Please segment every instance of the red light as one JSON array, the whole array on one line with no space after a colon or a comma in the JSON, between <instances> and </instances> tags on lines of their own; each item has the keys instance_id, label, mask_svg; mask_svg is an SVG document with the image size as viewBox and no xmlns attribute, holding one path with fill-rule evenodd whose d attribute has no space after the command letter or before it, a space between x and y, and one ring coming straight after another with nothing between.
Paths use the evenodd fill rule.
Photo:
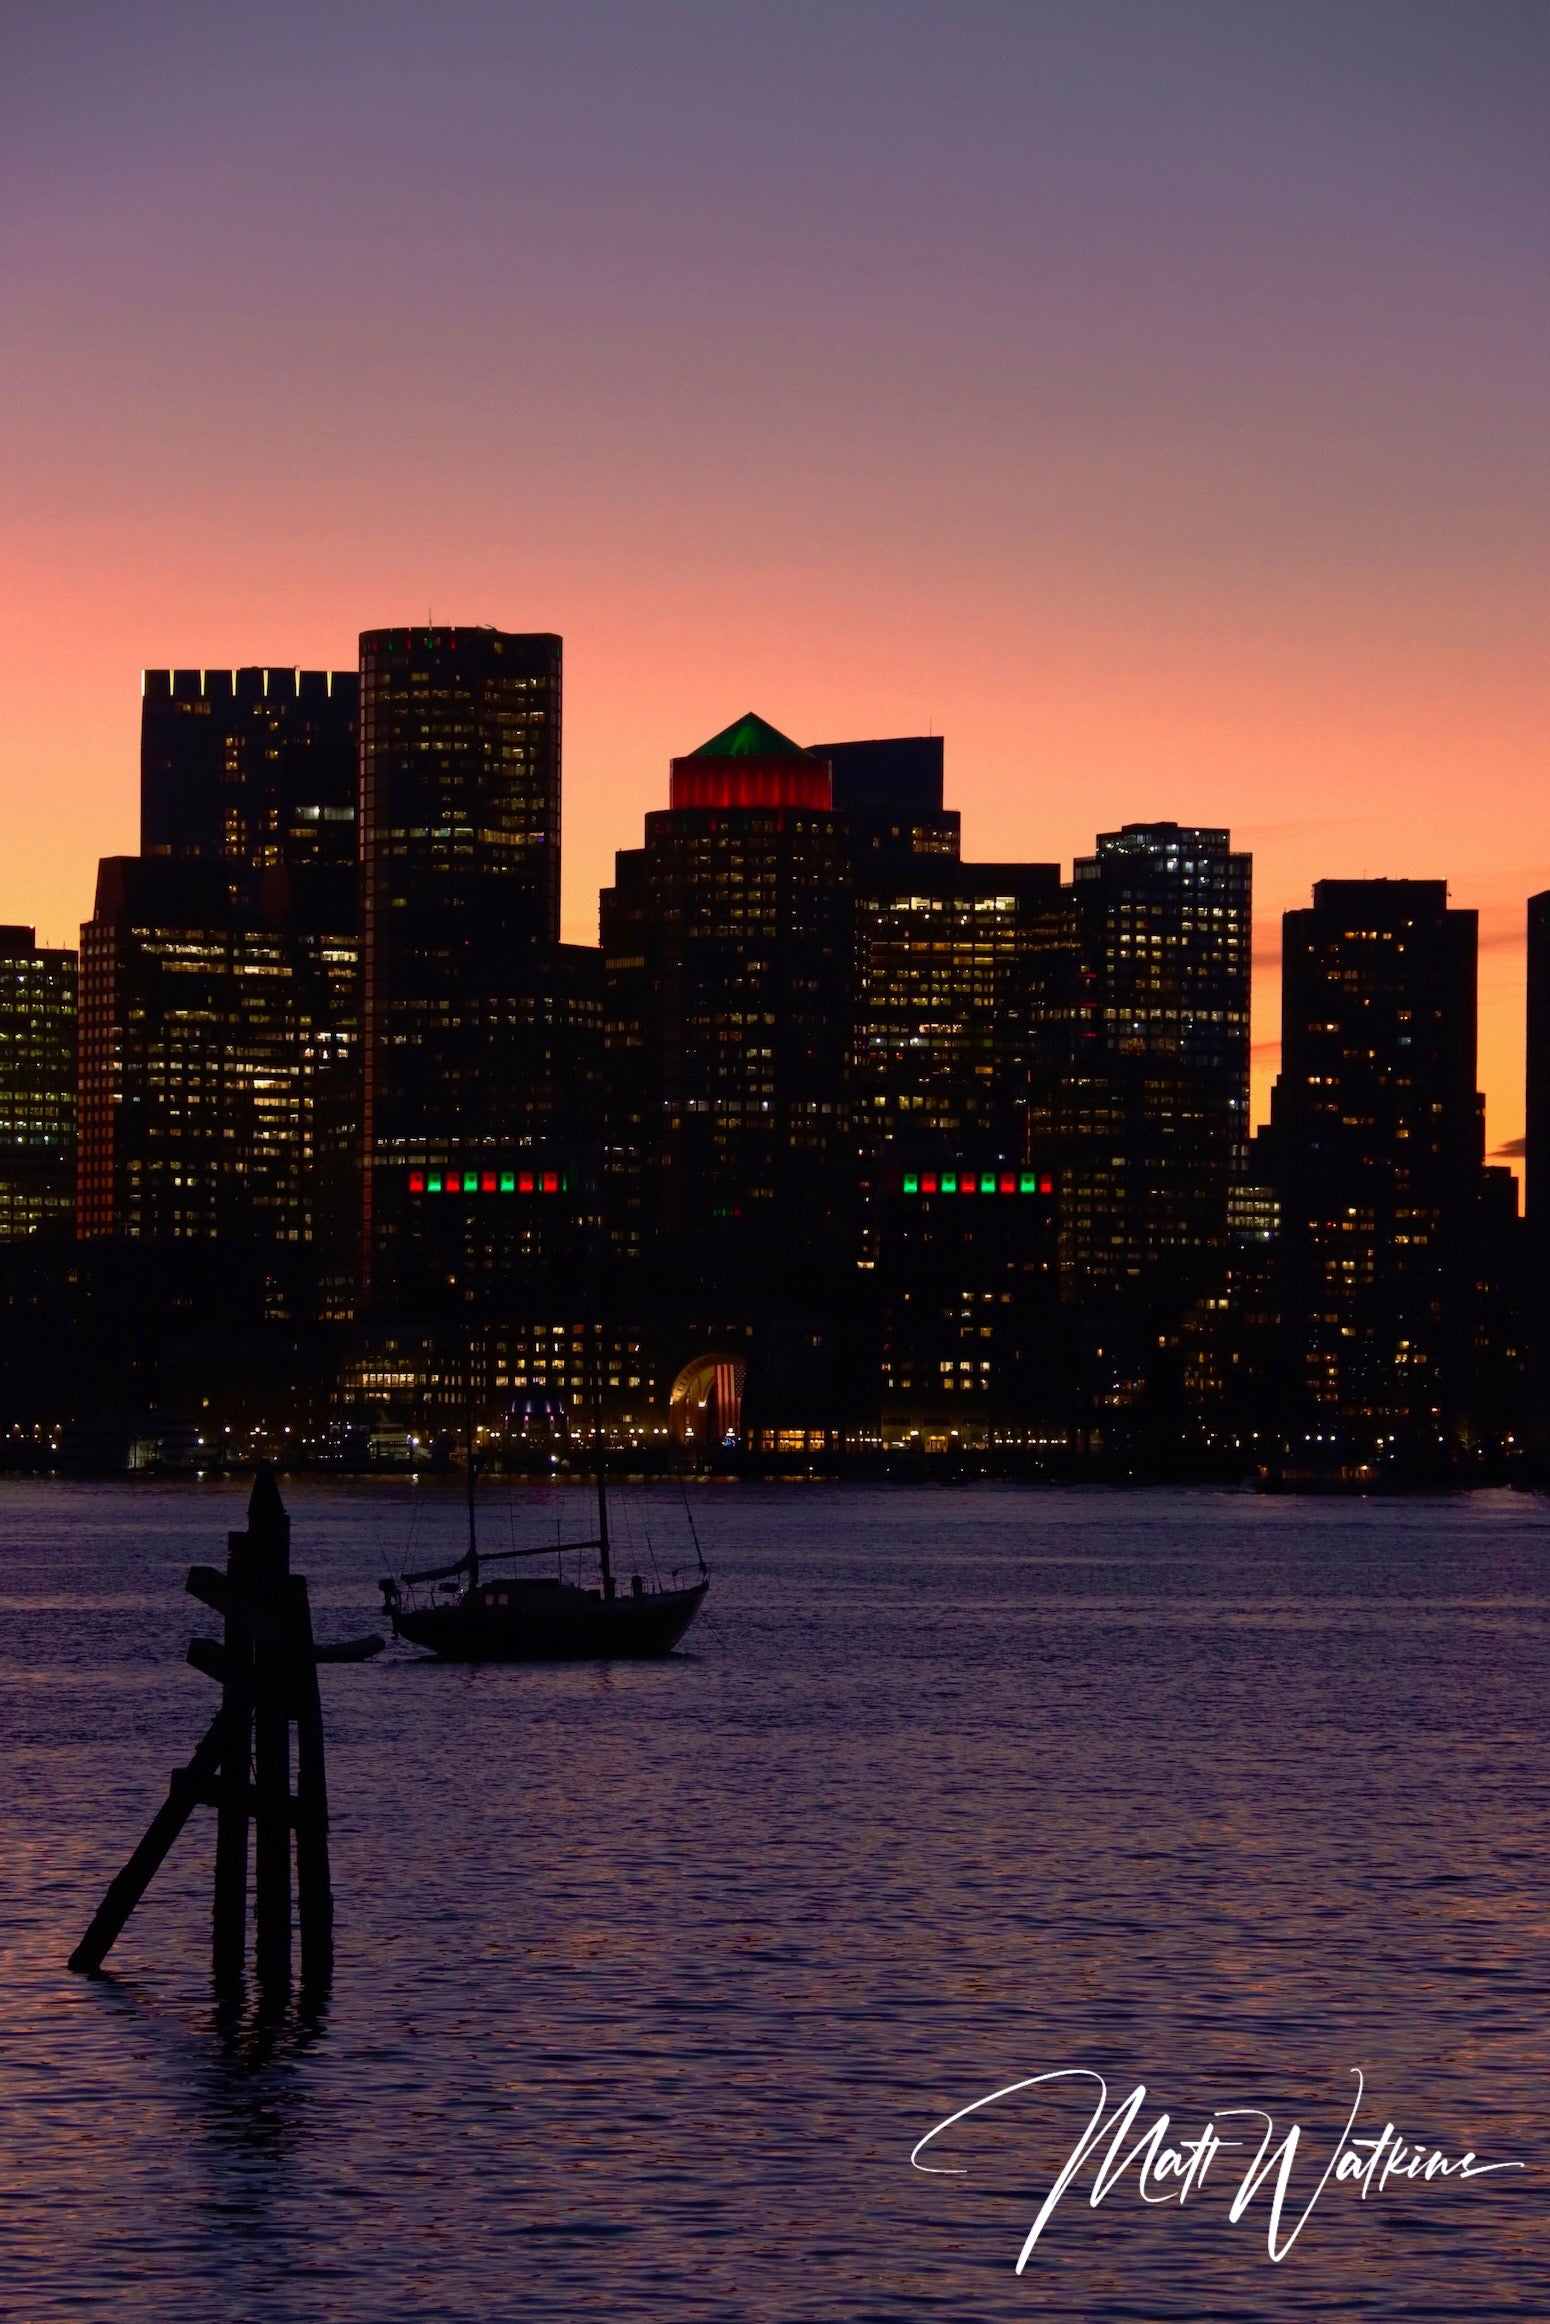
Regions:
<instances>
[{"instance_id":1,"label":"red light","mask_svg":"<svg viewBox=\"0 0 1550 2324\"><path fill-rule=\"evenodd\" d=\"M409 1177L409 1188L412 1193L423 1193L425 1189L425 1179L423 1171L411 1170Z\"/></svg>"},{"instance_id":2,"label":"red light","mask_svg":"<svg viewBox=\"0 0 1550 2324\"><path fill-rule=\"evenodd\" d=\"M482 1172L480 1183L482 1192L493 1193L497 1191L497 1177L495 1172L491 1171Z\"/></svg>"},{"instance_id":3,"label":"red light","mask_svg":"<svg viewBox=\"0 0 1550 2324\"><path fill-rule=\"evenodd\" d=\"M1039 1180L1039 1193L1044 1194L1051 1194L1054 1190L1052 1178L1043 1175Z\"/></svg>"},{"instance_id":4,"label":"red light","mask_svg":"<svg viewBox=\"0 0 1550 2324\"><path fill-rule=\"evenodd\" d=\"M674 809L737 807L791 807L829 811L832 806L832 780L828 761L804 763L785 759L698 760L692 757L671 762L671 805Z\"/></svg>"},{"instance_id":5,"label":"red light","mask_svg":"<svg viewBox=\"0 0 1550 2324\"><path fill-rule=\"evenodd\" d=\"M959 1193L971 1195L977 1192L977 1178L973 1172L965 1172L960 1176Z\"/></svg>"},{"instance_id":6,"label":"red light","mask_svg":"<svg viewBox=\"0 0 1550 2324\"><path fill-rule=\"evenodd\" d=\"M447 1171L445 1178L445 1190L450 1193L459 1193L462 1189L462 1180L460 1174L455 1171Z\"/></svg>"},{"instance_id":7,"label":"red light","mask_svg":"<svg viewBox=\"0 0 1550 2324\"><path fill-rule=\"evenodd\" d=\"M530 1194L534 1191L534 1175L530 1172L519 1173L518 1188L520 1192Z\"/></svg>"},{"instance_id":8,"label":"red light","mask_svg":"<svg viewBox=\"0 0 1550 2324\"><path fill-rule=\"evenodd\" d=\"M938 1181L935 1174L924 1174L921 1180L921 1191L926 1194L935 1194L938 1190Z\"/></svg>"},{"instance_id":9,"label":"red light","mask_svg":"<svg viewBox=\"0 0 1550 2324\"><path fill-rule=\"evenodd\" d=\"M545 1171L542 1175L541 1184L541 1190L546 1193L551 1193L558 1190L559 1182L557 1174Z\"/></svg>"},{"instance_id":10,"label":"red light","mask_svg":"<svg viewBox=\"0 0 1550 2324\"><path fill-rule=\"evenodd\" d=\"M999 1183L999 1191L1004 1194L1014 1194L1017 1190L1017 1184L1016 1177L1011 1174L1002 1174Z\"/></svg>"}]
</instances>

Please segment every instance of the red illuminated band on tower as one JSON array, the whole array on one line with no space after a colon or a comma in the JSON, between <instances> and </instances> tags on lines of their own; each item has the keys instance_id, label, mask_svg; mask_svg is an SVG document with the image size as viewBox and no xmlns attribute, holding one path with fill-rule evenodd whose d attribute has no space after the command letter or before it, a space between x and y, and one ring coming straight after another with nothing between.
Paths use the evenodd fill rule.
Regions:
<instances>
[{"instance_id":1,"label":"red illuminated band on tower","mask_svg":"<svg viewBox=\"0 0 1550 2324\"><path fill-rule=\"evenodd\" d=\"M826 811L832 810L832 778L828 761L782 757L726 757L689 756L671 761L671 808L794 808Z\"/></svg>"}]
</instances>

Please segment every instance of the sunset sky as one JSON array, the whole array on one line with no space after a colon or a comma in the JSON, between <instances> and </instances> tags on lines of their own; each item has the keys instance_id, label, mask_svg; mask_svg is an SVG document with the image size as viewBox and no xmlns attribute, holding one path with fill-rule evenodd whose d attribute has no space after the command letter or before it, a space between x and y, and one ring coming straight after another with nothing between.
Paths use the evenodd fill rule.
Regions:
<instances>
[{"instance_id":1,"label":"sunset sky","mask_svg":"<svg viewBox=\"0 0 1550 2324\"><path fill-rule=\"evenodd\" d=\"M566 640L566 932L593 939L598 884L666 792L668 760L752 707L798 738L941 731L968 854L1069 859L1122 820L1223 822L1256 857L1256 1105L1275 1069L1279 914L1322 875L1441 875L1482 916L1482 1066L1493 1149L1521 1134L1522 900L1550 880L1546 625L1550 7L1493 0L973 5L585 5L76 6L13 1L0 12L0 478L0 915L73 943L101 854L135 847L140 666L353 662L359 628L426 618L559 630Z\"/></svg>"}]
</instances>

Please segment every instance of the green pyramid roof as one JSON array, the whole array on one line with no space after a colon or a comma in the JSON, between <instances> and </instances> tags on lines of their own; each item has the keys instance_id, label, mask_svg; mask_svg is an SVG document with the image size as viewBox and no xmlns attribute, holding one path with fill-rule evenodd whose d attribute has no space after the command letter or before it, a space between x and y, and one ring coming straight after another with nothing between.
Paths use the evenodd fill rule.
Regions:
<instances>
[{"instance_id":1,"label":"green pyramid roof","mask_svg":"<svg viewBox=\"0 0 1550 2324\"><path fill-rule=\"evenodd\" d=\"M715 759L782 758L808 760L811 755L756 714L750 712L697 748L690 757Z\"/></svg>"}]
</instances>

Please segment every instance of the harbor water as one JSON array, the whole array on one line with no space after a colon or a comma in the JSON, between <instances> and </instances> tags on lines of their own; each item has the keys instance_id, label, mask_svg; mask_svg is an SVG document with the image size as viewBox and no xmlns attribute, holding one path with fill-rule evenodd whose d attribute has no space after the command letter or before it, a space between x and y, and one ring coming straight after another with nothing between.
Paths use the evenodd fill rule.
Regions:
<instances>
[{"instance_id":1,"label":"harbor water","mask_svg":"<svg viewBox=\"0 0 1550 2324\"><path fill-rule=\"evenodd\" d=\"M22 2320L396 2324L396 2319L1165 2319L1542 2317L1550 2313L1546 2251L1550 1505L1529 1494L1332 1502L1211 1491L701 1487L692 1502L714 1575L708 1611L670 1662L635 1666L445 1668L403 1650L324 1671L339 1962L327 2003L305 2018L217 2012L207 1970L212 1818L197 1812L97 1980L68 1976L64 1960L214 1710L214 1689L182 1659L204 1617L181 1585L243 1519L240 1484L0 1483L0 2314ZM1231 2222L1242 2157L1180 2204L1140 2201L1134 2170L1094 2209L1089 2168L1014 2272L1039 2204L1090 2112L1092 2084L1048 2084L983 2109L910 2161L933 2124L1010 2083L1078 2066L1148 2093L1136 2137L1166 2108L1178 2140L1234 2105L1304 2128L1284 2229L1310 2194L1365 2075L1364 2130L1526 2169L1328 2188L1279 2265L1267 2253L1268 2186ZM402 1480L285 1485L320 1639L375 1627L378 1574L459 1546L456 1491ZM577 1491L491 1487L489 1545L575 1530ZM622 1559L692 1563L671 1491L630 1499Z\"/></svg>"}]
</instances>

